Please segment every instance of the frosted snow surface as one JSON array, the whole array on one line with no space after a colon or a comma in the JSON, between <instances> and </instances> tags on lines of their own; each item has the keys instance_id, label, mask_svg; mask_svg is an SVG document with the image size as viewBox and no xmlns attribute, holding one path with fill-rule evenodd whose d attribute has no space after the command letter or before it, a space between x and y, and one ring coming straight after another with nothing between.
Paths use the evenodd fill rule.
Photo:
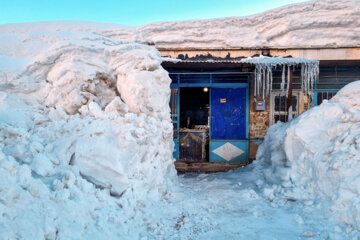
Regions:
<instances>
[{"instance_id":1,"label":"frosted snow surface","mask_svg":"<svg viewBox=\"0 0 360 240\"><path fill-rule=\"evenodd\" d=\"M0 27L0 33L43 31L64 31L89 32L117 39L124 39L141 43L152 43L161 48L243 48L266 47L360 47L360 0L316 0L283 7L248 17L234 17L204 20L194 20L170 22L160 22L132 28L121 25L78 21L71 21L36 23L34 28L33 23L15 24L8 24Z\"/></svg>"},{"instance_id":2,"label":"frosted snow surface","mask_svg":"<svg viewBox=\"0 0 360 240\"><path fill-rule=\"evenodd\" d=\"M329 214L335 220L346 224L357 230L360 236L360 161L360 80L347 85L342 89L329 101L325 100L322 104L307 111L288 123L279 123L269 128L265 140L257 152L257 165L262 168L266 168L265 173L266 179L281 186L274 191L274 195L285 196L296 201L314 201L314 199L321 199L322 207L328 208Z\"/></svg>"},{"instance_id":3,"label":"frosted snow surface","mask_svg":"<svg viewBox=\"0 0 360 240\"><path fill-rule=\"evenodd\" d=\"M163 200L168 194L168 184L174 181L176 174L173 164L172 153L172 127L168 103L170 94L170 79L167 73L160 65L162 60L159 52L150 47L87 33L55 32L22 33L0 34L0 184L0 211L1 215L0 232L0 239L76 239L93 237L106 239L110 236L127 236L130 228L119 228L119 222L129 221L135 218L133 208L149 207L143 200ZM110 228L113 223L119 230L100 235L102 227ZM144 225L146 221L142 220L138 224Z\"/></svg>"}]
</instances>

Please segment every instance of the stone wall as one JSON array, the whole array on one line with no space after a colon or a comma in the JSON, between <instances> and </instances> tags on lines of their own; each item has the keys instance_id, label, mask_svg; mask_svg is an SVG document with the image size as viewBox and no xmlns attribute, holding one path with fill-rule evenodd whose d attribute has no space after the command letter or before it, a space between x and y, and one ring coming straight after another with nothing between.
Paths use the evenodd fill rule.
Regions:
<instances>
[{"instance_id":1,"label":"stone wall","mask_svg":"<svg viewBox=\"0 0 360 240\"><path fill-rule=\"evenodd\" d=\"M255 108L255 101L253 97L252 96L250 103L249 124L249 135L250 139L257 138L263 138L266 134L267 130L269 126L269 118L270 104L269 97L265 99L266 106L266 110L264 111L256 111Z\"/></svg>"}]
</instances>

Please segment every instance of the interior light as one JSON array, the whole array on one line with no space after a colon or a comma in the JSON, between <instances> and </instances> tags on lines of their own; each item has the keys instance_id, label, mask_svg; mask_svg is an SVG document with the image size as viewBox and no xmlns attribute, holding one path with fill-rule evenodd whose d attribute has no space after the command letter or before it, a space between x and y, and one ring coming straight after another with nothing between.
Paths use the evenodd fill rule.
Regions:
<instances>
[{"instance_id":1,"label":"interior light","mask_svg":"<svg viewBox=\"0 0 360 240\"><path fill-rule=\"evenodd\" d=\"M204 92L208 92L208 88L206 87L204 87L203 90Z\"/></svg>"}]
</instances>

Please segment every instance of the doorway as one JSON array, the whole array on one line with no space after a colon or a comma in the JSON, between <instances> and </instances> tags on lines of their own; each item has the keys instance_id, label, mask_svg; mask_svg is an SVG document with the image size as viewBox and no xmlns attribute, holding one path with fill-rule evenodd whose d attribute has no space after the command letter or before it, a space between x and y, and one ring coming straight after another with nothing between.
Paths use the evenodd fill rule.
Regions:
<instances>
[{"instance_id":1,"label":"doorway","mask_svg":"<svg viewBox=\"0 0 360 240\"><path fill-rule=\"evenodd\" d=\"M209 88L205 87L185 87L180 89L180 115L179 148L179 161L184 162L209 162L209 121L210 111L209 92Z\"/></svg>"}]
</instances>

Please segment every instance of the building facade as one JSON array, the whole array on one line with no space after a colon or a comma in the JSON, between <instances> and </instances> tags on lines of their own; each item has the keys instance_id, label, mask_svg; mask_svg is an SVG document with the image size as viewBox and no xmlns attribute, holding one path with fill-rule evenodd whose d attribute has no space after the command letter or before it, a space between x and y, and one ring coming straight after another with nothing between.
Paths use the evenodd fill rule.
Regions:
<instances>
[{"instance_id":1,"label":"building facade","mask_svg":"<svg viewBox=\"0 0 360 240\"><path fill-rule=\"evenodd\" d=\"M319 74L314 84L310 94L303 91L300 67L292 69L291 99L293 116L295 117L310 107L318 105L325 100L330 99L342 87L348 83L360 79L360 48L321 48L287 49L242 49L159 49L162 56L183 60L177 63L164 61L163 66L167 69L172 80L172 98L171 105L174 127L175 157L178 161L189 162L215 162L235 164L242 163L248 163L255 159L257 147L262 141L269 126L279 121L287 122L288 110L286 104L288 97L288 88L285 92L281 87L284 72L281 68L272 70L271 92L265 96L253 96L256 85L254 65L244 63L242 59L262 55L273 57L300 58L319 61Z\"/></svg>"}]
</instances>

